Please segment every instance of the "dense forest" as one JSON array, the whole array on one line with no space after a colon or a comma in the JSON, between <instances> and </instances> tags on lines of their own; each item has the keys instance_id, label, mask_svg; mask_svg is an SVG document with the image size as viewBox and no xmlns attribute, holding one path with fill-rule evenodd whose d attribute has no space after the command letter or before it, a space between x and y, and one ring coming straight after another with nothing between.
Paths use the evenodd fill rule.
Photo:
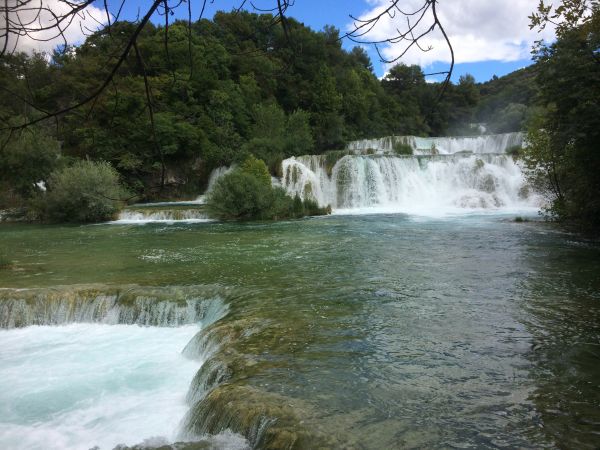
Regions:
<instances>
[{"instance_id":1,"label":"dense forest","mask_svg":"<svg viewBox=\"0 0 600 450\"><path fill-rule=\"evenodd\" d=\"M188 28L185 22L174 23L168 30L168 48L164 44L165 27L147 26L138 44L140 59L133 53L107 90L93 103L11 137L11 146L21 147L7 153L2 165L3 181L23 194L34 188L34 182L47 179L59 150L64 158L84 158L107 161L119 171L131 190L150 199L159 196L200 192L212 168L242 160L250 153L264 160L274 173L283 157L343 148L348 140L397 134L436 135L472 133L467 125L477 120L494 123L490 131L519 130L526 106L519 102L522 89L531 90L528 81L511 87L508 97L499 79L479 86L471 76L462 76L458 84L451 84L440 100L440 84L426 82L423 71L417 66L396 65L381 82L374 74L368 55L358 46L347 52L342 48L338 30L328 27L318 33L291 19L291 37L289 42L280 27L272 26L272 16L247 13L218 13L213 20L198 21L191 30L192 45L188 47ZM108 31L90 36L82 46L52 55L13 55L0 66L0 121L14 125L80 101L96 89L106 72L106 59L121 46L120 37L128 35L131 24L117 23ZM147 93L153 109L149 115Z\"/></svg>"},{"instance_id":2,"label":"dense forest","mask_svg":"<svg viewBox=\"0 0 600 450\"><path fill-rule=\"evenodd\" d=\"M317 32L290 18L288 33L273 24L272 15L242 12L220 13L212 19L194 23L176 22L167 28L150 24L144 28L136 46L103 93L85 105L23 129L18 127L51 111L59 111L83 100L96 90L111 68L108 63L131 33L133 23L117 23L88 37L83 45L52 54L13 54L0 63L0 113L2 148L0 155L0 206L7 207L25 204L38 195L41 181L48 182L52 172L81 160L108 162L124 182L126 197L144 200L193 196L204 190L210 173L216 167L244 161L251 155L264 161L271 173L277 176L282 158L343 148L349 140L390 135L465 135L481 133L480 122L488 133L523 130L529 124L537 124L556 109L553 73L559 70L574 74L590 61L576 59L564 65L555 63L553 53L561 53L567 39L591 40L579 30L564 36L553 46L538 49L538 64L481 84L468 74L443 89L441 83L428 83L421 67L397 64L379 81L366 52L360 46L348 51L342 48L339 31L331 26ZM590 83L581 86L579 94L596 101L585 114L597 114L597 92L582 92L597 87L597 60L587 67ZM529 166L535 170L535 157ZM573 85L559 87L568 91Z\"/></svg>"}]
</instances>

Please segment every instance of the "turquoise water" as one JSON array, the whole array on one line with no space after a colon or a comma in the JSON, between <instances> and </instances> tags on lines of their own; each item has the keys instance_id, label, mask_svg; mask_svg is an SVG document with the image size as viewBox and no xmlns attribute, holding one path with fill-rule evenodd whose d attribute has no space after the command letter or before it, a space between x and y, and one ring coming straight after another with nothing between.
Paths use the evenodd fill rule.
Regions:
<instances>
[{"instance_id":1,"label":"turquoise water","mask_svg":"<svg viewBox=\"0 0 600 450\"><path fill-rule=\"evenodd\" d=\"M295 448L336 447L359 448L474 448L525 447L596 448L600 443L600 245L541 222L513 223L514 216L472 215L434 219L407 215L335 216L272 224L164 224L63 227L8 225L0 226L0 257L8 261L0 271L3 298L28 297L33 292L14 289L37 288L35 295L71 296L73 288L115 292L124 286L163 287L216 295L229 306L229 314L210 327L221 346L211 358L230 369L227 379L204 398L188 404L188 428L195 432L218 432L228 427L265 447L282 448L281 442L294 442ZM260 440L249 427L253 414L276 420ZM214 413L209 417L200 413L208 408Z\"/></svg>"},{"instance_id":2,"label":"turquoise water","mask_svg":"<svg viewBox=\"0 0 600 450\"><path fill-rule=\"evenodd\" d=\"M103 448L112 448L119 444L135 445L148 439L159 437L169 442L175 441L179 423L186 413L185 392L200 364L182 357L181 351L185 345L197 332L197 327L193 325L172 329L126 325L72 324L58 327L30 327L13 330L0 330L0 340L3 344L0 354L0 384L4 387L0 391L0 443L3 448L33 448L88 449L92 443Z\"/></svg>"}]
</instances>

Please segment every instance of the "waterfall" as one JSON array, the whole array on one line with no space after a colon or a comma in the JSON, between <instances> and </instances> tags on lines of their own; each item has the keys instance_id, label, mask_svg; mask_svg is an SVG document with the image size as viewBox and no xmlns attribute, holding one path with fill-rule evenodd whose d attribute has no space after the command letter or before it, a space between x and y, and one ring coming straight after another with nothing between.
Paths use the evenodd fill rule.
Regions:
<instances>
[{"instance_id":1,"label":"waterfall","mask_svg":"<svg viewBox=\"0 0 600 450\"><path fill-rule=\"evenodd\" d=\"M205 324L214 322L226 314L226 308L218 293L209 289L196 292L190 288L156 288L124 287L109 289L105 288L68 287L60 289L29 289L25 290L7 289L0 290L0 328L15 328L36 325L62 325L72 323L133 324L148 326L172 327L198 323Z\"/></svg>"},{"instance_id":2,"label":"waterfall","mask_svg":"<svg viewBox=\"0 0 600 450\"><path fill-rule=\"evenodd\" d=\"M518 132L467 137L429 137L425 138L414 136L391 136L375 139L369 139L349 142L347 149L359 154L370 152L382 154L393 154L395 145L402 144L411 146L415 155L435 154L446 155L462 152L481 153L503 153L511 147L523 145L523 134Z\"/></svg>"},{"instance_id":3,"label":"waterfall","mask_svg":"<svg viewBox=\"0 0 600 450\"><path fill-rule=\"evenodd\" d=\"M235 166L222 166L212 170L210 175L207 187L205 192L197 197L196 202L201 203L199 204L204 204L206 200L206 196L213 188L216 182L223 176L231 171Z\"/></svg>"},{"instance_id":4,"label":"waterfall","mask_svg":"<svg viewBox=\"0 0 600 450\"><path fill-rule=\"evenodd\" d=\"M535 209L538 205L538 200L529 190L520 167L509 155L481 153L476 155L468 154L428 156L345 155L332 165L328 163L326 155L313 155L283 160L283 171L282 184L291 195L314 199L322 206L331 205L334 210L377 208L388 211L424 213L437 213L487 209Z\"/></svg>"},{"instance_id":5,"label":"waterfall","mask_svg":"<svg viewBox=\"0 0 600 450\"><path fill-rule=\"evenodd\" d=\"M219 341L204 339L205 333L228 313L228 304L223 301L233 290L219 286L173 286L163 287L80 285L48 288L22 289L0 289L0 331L4 345L0 353L0 377L10 389L0 390L0 402L4 407L0 427L0 448L46 449L51 442L52 448L148 448L169 447L176 442L185 447L248 449L250 444L243 436L227 431L201 436L189 432L184 421L190 407L204 392L227 378L229 369L211 364L204 367L205 360L218 351Z\"/></svg>"},{"instance_id":6,"label":"waterfall","mask_svg":"<svg viewBox=\"0 0 600 450\"><path fill-rule=\"evenodd\" d=\"M187 222L194 223L211 221L208 216L201 208L195 208L183 209L179 206L181 202L172 202L172 209L168 209L170 204L162 202L161 206L165 209L143 208L136 209L134 208L124 209L119 215L118 220L111 222L115 224L141 224L155 222L163 222L167 223L178 222Z\"/></svg>"}]
</instances>

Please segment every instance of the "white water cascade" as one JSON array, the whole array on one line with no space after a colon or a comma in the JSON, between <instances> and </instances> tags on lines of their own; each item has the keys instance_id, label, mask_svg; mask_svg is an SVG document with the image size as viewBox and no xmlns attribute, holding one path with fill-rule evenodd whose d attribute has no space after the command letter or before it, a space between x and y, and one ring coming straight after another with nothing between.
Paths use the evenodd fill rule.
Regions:
<instances>
[{"instance_id":1,"label":"white water cascade","mask_svg":"<svg viewBox=\"0 0 600 450\"><path fill-rule=\"evenodd\" d=\"M184 420L190 407L189 390L202 392L196 377L207 357L206 351L191 355L183 354L183 349L200 340L204 329L226 315L228 308L216 293L219 287L145 287L130 286L104 287L91 285L44 289L0 289L0 431L0 448L20 450L64 450L97 448L109 450L123 445L138 448L170 447L175 442L192 441L202 448L249 449L249 444L243 437L227 431L214 436L194 436L186 429Z\"/></svg>"},{"instance_id":2,"label":"white water cascade","mask_svg":"<svg viewBox=\"0 0 600 450\"><path fill-rule=\"evenodd\" d=\"M441 215L474 211L535 212L539 207L539 198L531 192L525 181L521 167L510 155L496 153L503 146L510 146L520 138L517 133L488 137L486 147L480 143L487 141L483 137L463 138L459 145L451 138L429 138L433 140L438 139L440 155L395 156L384 153L388 144L386 140L354 142L350 147L361 153L376 144L376 154L352 154L343 156L336 161L328 161L327 155L311 155L283 160L283 175L281 183L290 195L314 199L322 206L330 205L337 213L360 212L402 212L427 215ZM462 149L456 154L440 154L451 151L454 147ZM471 148L473 153L463 153L462 147Z\"/></svg>"},{"instance_id":3,"label":"white water cascade","mask_svg":"<svg viewBox=\"0 0 600 450\"><path fill-rule=\"evenodd\" d=\"M118 219L112 222L114 224L135 224L158 223L174 223L178 222L195 223L209 222L211 221L207 214L200 209L195 208L185 209L177 208L169 209L169 203L163 203L165 210L154 210L149 208L145 209L126 209L119 213ZM179 207L178 202L173 202L174 207Z\"/></svg>"},{"instance_id":4,"label":"white water cascade","mask_svg":"<svg viewBox=\"0 0 600 450\"><path fill-rule=\"evenodd\" d=\"M405 144L411 146L415 155L427 155L432 154L448 155L462 152L502 154L512 147L518 147L523 145L523 134L518 132L468 137L434 137L400 136L389 136L381 138L361 140L350 142L347 148L357 154L375 153L380 154L394 154L394 147L399 144Z\"/></svg>"},{"instance_id":5,"label":"white water cascade","mask_svg":"<svg viewBox=\"0 0 600 450\"><path fill-rule=\"evenodd\" d=\"M204 204L206 200L206 195L211 191L218 180L232 170L233 170L234 166L228 167L230 166L223 166L213 169L210 175L207 187L204 193L200 195L196 198L196 202L201 203L199 204Z\"/></svg>"}]
</instances>

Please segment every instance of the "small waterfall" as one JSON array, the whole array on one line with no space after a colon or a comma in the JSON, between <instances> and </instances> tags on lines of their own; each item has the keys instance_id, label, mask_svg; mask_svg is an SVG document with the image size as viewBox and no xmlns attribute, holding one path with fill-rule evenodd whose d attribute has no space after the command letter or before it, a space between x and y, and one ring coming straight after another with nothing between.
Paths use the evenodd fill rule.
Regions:
<instances>
[{"instance_id":1,"label":"small waterfall","mask_svg":"<svg viewBox=\"0 0 600 450\"><path fill-rule=\"evenodd\" d=\"M139 224L155 222L164 222L168 223L180 221L181 222L206 222L210 221L208 216L201 208L195 208L183 209L179 207L179 203L173 203L173 209L168 209L169 205L166 203L161 205L165 209L147 208L143 208L135 209L131 208L123 210L119 215L118 220L111 223L120 224Z\"/></svg>"},{"instance_id":2,"label":"small waterfall","mask_svg":"<svg viewBox=\"0 0 600 450\"><path fill-rule=\"evenodd\" d=\"M448 155L463 152L467 152L479 154L484 153L490 153L501 154L511 147L523 145L523 134L518 132L500 134L464 137L434 137L400 136L389 136L377 139L369 139L350 142L347 148L355 153L364 154L371 151L380 154L394 154L394 146L402 144L411 146L415 155L424 155L433 154Z\"/></svg>"},{"instance_id":3,"label":"small waterfall","mask_svg":"<svg viewBox=\"0 0 600 450\"><path fill-rule=\"evenodd\" d=\"M23 400L17 387L15 395L5 390L1 398L14 423L8 420L0 424L0 442L4 448L47 448L47 442L58 442L66 448L86 448L96 443L96 448L146 448L171 447L171 443L187 441L176 446L205 448L251 448L243 436L226 431L201 436L188 431L183 420L204 390L227 379L230 369L213 364L205 365L206 359L218 351L220 342L213 341L194 357L179 353L181 342L202 342L206 332L228 313L228 305L221 299L231 294L231 289L215 286L182 286L156 287L91 285L32 289L0 289L0 328L9 347L21 346L26 355L36 354L27 360L18 352L4 352L2 379L12 386L27 387L38 395L37 384L43 381L39 399ZM34 406L25 415L20 412L21 401ZM53 375L49 380L39 368L46 363ZM52 327L30 327L30 325L67 325ZM81 421L81 417L94 417L93 421ZM190 393L184 402L186 386Z\"/></svg>"},{"instance_id":4,"label":"small waterfall","mask_svg":"<svg viewBox=\"0 0 600 450\"><path fill-rule=\"evenodd\" d=\"M335 209L382 208L395 211L435 213L466 210L508 208L524 209L537 207L537 198L529 192L521 169L511 156L486 153L475 155L406 156L364 155L346 155L330 166L325 155L284 159L282 184L291 195L315 199L321 206L330 205Z\"/></svg>"},{"instance_id":5,"label":"small waterfall","mask_svg":"<svg viewBox=\"0 0 600 450\"><path fill-rule=\"evenodd\" d=\"M231 171L235 166L222 166L215 169L211 172L206 190L204 193L197 197L196 202L201 203L199 204L204 204L206 200L206 196L213 188L216 182L222 177Z\"/></svg>"},{"instance_id":6,"label":"small waterfall","mask_svg":"<svg viewBox=\"0 0 600 450\"><path fill-rule=\"evenodd\" d=\"M146 326L175 327L183 325L199 323L203 325L214 322L227 313L226 307L218 293L209 289L201 292L196 292L190 288L152 288L130 287L109 289L104 288L68 287L61 289L34 289L26 290L4 289L0 290L0 328L16 328L34 325L61 325L73 323L134 324Z\"/></svg>"},{"instance_id":7,"label":"small waterfall","mask_svg":"<svg viewBox=\"0 0 600 450\"><path fill-rule=\"evenodd\" d=\"M228 173L234 168L232 167L224 166L216 168L212 171L209 180L206 192L210 192L218 180L219 179Z\"/></svg>"}]
</instances>

